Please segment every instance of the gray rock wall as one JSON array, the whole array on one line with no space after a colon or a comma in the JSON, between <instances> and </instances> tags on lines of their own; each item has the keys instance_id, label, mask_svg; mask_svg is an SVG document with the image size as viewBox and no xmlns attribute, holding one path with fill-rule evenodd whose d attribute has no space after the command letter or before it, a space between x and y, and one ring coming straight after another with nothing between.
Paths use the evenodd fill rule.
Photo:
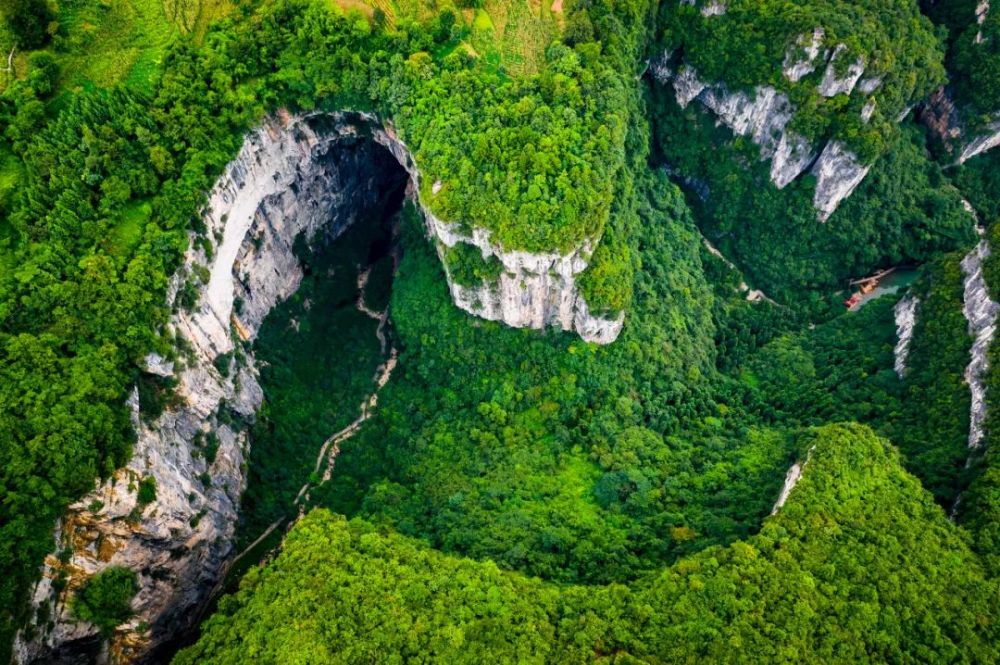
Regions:
<instances>
[{"instance_id":1,"label":"gray rock wall","mask_svg":"<svg viewBox=\"0 0 1000 665\"><path fill-rule=\"evenodd\" d=\"M832 141L822 145L815 145L788 127L796 111L787 95L768 85L757 86L749 91L732 91L723 83L702 81L693 67L682 64L673 66L669 52L650 63L649 71L658 83L672 87L676 101L683 108L696 100L737 135L749 137L760 149L761 160L770 161L770 180L780 190L808 171L818 179L813 204L819 221L826 221L844 199L851 195L869 172L871 166L863 164L842 142ZM801 35L786 54L782 70L788 81L797 82L825 63L824 75L818 86L819 93L828 96L855 93L870 95L882 84L879 77L862 78L866 64L859 58L849 63L842 75L837 75L835 61L846 56L846 46L839 44L832 50L823 48L824 29L816 28L813 32ZM876 108L870 100L862 118L869 121Z\"/></svg>"},{"instance_id":2,"label":"gray rock wall","mask_svg":"<svg viewBox=\"0 0 1000 665\"><path fill-rule=\"evenodd\" d=\"M973 450L978 449L982 443L987 412L985 378L988 368L988 352L996 331L997 321L1000 305L992 299L983 272L983 261L990 256L990 246L986 240L982 240L962 259L961 266L964 277L964 299L963 312L968 323L968 333L974 339L970 352L970 360L964 375L969 386L971 395L970 428L968 438L968 447Z\"/></svg>"},{"instance_id":3,"label":"gray rock wall","mask_svg":"<svg viewBox=\"0 0 1000 665\"><path fill-rule=\"evenodd\" d=\"M147 375L176 380L176 401L150 423L140 417L137 391L130 400L137 439L130 462L70 508L55 528L55 550L69 552L68 559L49 555L31 601L36 608L47 606L52 620L18 636L15 662L69 662L98 655L102 642L93 626L75 621L67 603L74 591L99 571L121 564L139 574L140 589L132 604L135 616L116 631L100 658L121 663L143 658L193 624L231 554L240 498L246 482L247 429L263 399L250 346L270 309L296 291L304 274L293 250L298 237L310 244L329 242L404 186L416 198L420 175L405 145L371 116L359 114L314 114L302 117L282 114L249 133L242 148L210 193L203 218L208 230L201 239L192 234L184 265L171 280L168 297L175 306L169 330L186 349L175 362L151 353L144 366ZM457 305L475 314L517 326L556 326L602 344L614 340L624 320L593 317L575 287L575 277L586 267L590 245L566 255L501 251L481 229L469 235L427 213L427 230L439 250L467 241L504 265L497 283L471 289L448 282ZM138 502L139 482L155 478L157 499L144 506ZM195 292L194 307L180 308L180 292ZM217 436L218 450L209 461L205 441ZM61 592L53 582L61 578L68 582Z\"/></svg>"}]
</instances>

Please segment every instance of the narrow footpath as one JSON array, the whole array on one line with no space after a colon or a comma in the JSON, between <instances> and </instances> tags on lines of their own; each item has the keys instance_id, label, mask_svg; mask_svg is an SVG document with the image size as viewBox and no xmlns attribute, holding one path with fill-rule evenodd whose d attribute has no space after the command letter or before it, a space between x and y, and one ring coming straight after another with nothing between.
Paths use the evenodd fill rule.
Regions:
<instances>
[{"instance_id":1,"label":"narrow footpath","mask_svg":"<svg viewBox=\"0 0 1000 665\"><path fill-rule=\"evenodd\" d=\"M359 416L347 426L327 438L319 450L312 474L300 489L293 503L298 507L298 517L303 514L308 503L310 490L325 483L331 479L336 458L340 450L340 444L354 436L360 429L363 423L373 415L377 406L378 394L389 381L398 361L398 349L392 345L385 361L377 367L373 379L375 385L374 392L362 401L359 407ZM370 267L360 271L357 282L358 294L355 307L364 314L377 321L376 335L379 342L382 355L385 356L389 344L385 331L388 319L388 306L381 312L370 309L365 302L364 293L370 273ZM219 585L213 594L217 593L230 570L248 553L267 538L290 517L286 515L276 520L256 539L232 559L224 569ZM318 483L311 482L322 470L322 475Z\"/></svg>"}]
</instances>

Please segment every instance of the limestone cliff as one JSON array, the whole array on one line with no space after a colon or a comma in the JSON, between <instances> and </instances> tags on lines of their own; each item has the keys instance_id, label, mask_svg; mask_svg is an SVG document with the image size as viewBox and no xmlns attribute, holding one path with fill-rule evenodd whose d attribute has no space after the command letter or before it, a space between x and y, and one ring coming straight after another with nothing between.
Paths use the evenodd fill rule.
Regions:
<instances>
[{"instance_id":1,"label":"limestone cliff","mask_svg":"<svg viewBox=\"0 0 1000 665\"><path fill-rule=\"evenodd\" d=\"M955 164L960 164L984 152L1000 145L1000 112L994 114L994 119L977 128L969 128L962 122L959 111L948 87L941 87L931 95L921 109L919 117Z\"/></svg>"},{"instance_id":2,"label":"limestone cliff","mask_svg":"<svg viewBox=\"0 0 1000 665\"><path fill-rule=\"evenodd\" d=\"M825 221L865 178L871 166L862 163L842 142L835 140L816 145L789 127L796 110L786 94L769 85L759 85L748 91L729 89L724 82L702 81L693 67L674 61L669 51L650 64L650 73L659 84L671 86L677 103L684 109L695 100L715 115L718 121L740 136L749 137L760 149L761 160L770 161L770 179L780 190L807 172L817 177L813 203L820 221ZM830 49L823 47L824 30L818 29L800 36L786 54L782 69L783 77L794 83L823 66L823 76L817 87L818 93L828 97L844 94L872 95L882 83L878 76L863 78L866 63L860 58L846 64L842 71L837 61L847 51L841 43ZM863 112L869 120L874 112L874 100L869 100Z\"/></svg>"},{"instance_id":3,"label":"limestone cliff","mask_svg":"<svg viewBox=\"0 0 1000 665\"><path fill-rule=\"evenodd\" d=\"M171 360L152 353L143 364L146 375L176 382L175 398L159 416L140 413L138 391L130 400L137 439L130 462L70 508L55 529L55 553L48 557L32 598L38 616L51 617L19 635L14 654L18 662L55 662L95 656L103 643L93 625L75 621L67 603L76 589L94 574L112 565L123 565L138 573L140 589L132 604L136 616L113 634L108 655L113 662L141 659L191 625L230 557L240 498L245 485L248 427L263 400L250 344L271 308L294 293L304 276L295 252L296 242L327 243L403 189L418 199L419 173L405 145L371 115L341 114L279 115L253 130L210 194L204 213L205 234L192 234L183 266L173 278L167 296L175 308L166 331L177 340L178 357ZM456 226L426 212L427 232L440 251L459 242L469 243L504 265L495 283L469 288L448 281L457 305L475 314L517 326L553 326L578 332L585 339L605 343L614 340L622 326L623 314L612 320L592 316L575 286L575 278L588 264L590 245L565 256L506 251L492 244L485 230L463 235ZM156 500L140 504L138 486L149 478L155 480Z\"/></svg>"},{"instance_id":4,"label":"limestone cliff","mask_svg":"<svg viewBox=\"0 0 1000 665\"><path fill-rule=\"evenodd\" d=\"M988 352L996 330L1000 304L992 299L983 272L983 262L989 257L991 248L986 240L982 240L962 260L961 267L964 278L963 312L968 323L968 332L973 341L970 353L970 360L964 374L971 392L970 424L968 443L969 449L976 450L982 443L987 412L985 377L989 368Z\"/></svg>"},{"instance_id":5,"label":"limestone cliff","mask_svg":"<svg viewBox=\"0 0 1000 665\"><path fill-rule=\"evenodd\" d=\"M894 368L898 377L902 379L907 370L907 361L910 347L916 323L919 304L919 298L911 294L907 294L897 302L894 308L894 317L897 334L897 342L894 348Z\"/></svg>"}]
</instances>

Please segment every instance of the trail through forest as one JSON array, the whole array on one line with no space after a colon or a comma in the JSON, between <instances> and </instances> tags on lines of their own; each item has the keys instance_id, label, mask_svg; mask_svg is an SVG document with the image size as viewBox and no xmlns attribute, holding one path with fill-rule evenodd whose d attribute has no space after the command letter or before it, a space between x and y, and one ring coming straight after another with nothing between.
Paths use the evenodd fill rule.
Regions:
<instances>
[{"instance_id":1,"label":"trail through forest","mask_svg":"<svg viewBox=\"0 0 1000 665\"><path fill-rule=\"evenodd\" d=\"M322 485L331 479L336 457L339 453L341 443L353 437L374 413L378 400L378 394L389 381L398 361L398 349L392 345L385 361L377 367L373 380L375 384L374 391L362 401L359 407L359 416L347 426L327 438L319 450L313 471L308 480L301 487L294 501L294 505L298 506L298 514L292 524L304 513L309 497L308 492L315 486ZM372 309L366 304L364 294L371 269L367 267L359 272L357 283L358 294L356 304L357 310L378 321L376 332L382 354L385 356L389 342L384 330L388 321L388 306L381 312ZM287 521L289 515L285 515L272 522L264 532L231 560L225 571L227 573L249 552L271 535L277 528ZM322 468L323 472L318 484L313 480ZM394 255L394 263L398 263L398 257ZM226 574L221 579L225 580Z\"/></svg>"}]
</instances>

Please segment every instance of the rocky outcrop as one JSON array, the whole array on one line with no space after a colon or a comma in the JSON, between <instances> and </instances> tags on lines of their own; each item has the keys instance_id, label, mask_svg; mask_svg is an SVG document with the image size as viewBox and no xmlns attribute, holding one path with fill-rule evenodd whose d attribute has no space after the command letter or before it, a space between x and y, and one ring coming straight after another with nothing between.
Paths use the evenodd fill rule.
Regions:
<instances>
[{"instance_id":1,"label":"rocky outcrop","mask_svg":"<svg viewBox=\"0 0 1000 665\"><path fill-rule=\"evenodd\" d=\"M813 204L819 221L825 221L865 178L871 166L863 164L841 141L832 141L818 147L788 127L796 111L788 96L771 86L761 85L749 91L731 91L722 83L711 83L700 79L695 69L687 65L672 63L669 52L650 63L649 71L656 81L672 87L676 101L683 109L695 100L714 114L719 122L738 135L749 137L760 149L760 159L770 162L770 179L780 190L807 172L815 176L817 181ZM846 47L838 45L831 54L822 48L823 30L819 29L800 36L786 54L782 70L785 77L795 83L814 71L821 62L826 62L826 69L817 90L823 95L851 94L856 88L869 95L882 83L880 77L861 78L865 70L863 59L859 58L848 64L844 73L837 75L836 59L846 57ZM876 107L870 102L865 108L866 121L870 119Z\"/></svg>"},{"instance_id":2,"label":"rocky outcrop","mask_svg":"<svg viewBox=\"0 0 1000 665\"><path fill-rule=\"evenodd\" d=\"M809 449L805 460L795 462L786 473L784 482L778 498L772 508L771 515L777 514L787 501L795 487L801 478L804 470L815 447L815 445Z\"/></svg>"},{"instance_id":3,"label":"rocky outcrop","mask_svg":"<svg viewBox=\"0 0 1000 665\"><path fill-rule=\"evenodd\" d=\"M863 58L859 57L847 64L842 73L838 74L838 70L841 66L840 60L846 56L847 49L844 44L839 44L834 50L825 70L823 78L818 87L820 94L826 97L831 97L841 94L851 94L865 70L865 64Z\"/></svg>"},{"instance_id":4,"label":"rocky outcrop","mask_svg":"<svg viewBox=\"0 0 1000 665\"><path fill-rule=\"evenodd\" d=\"M921 122L928 127L933 138L939 143L955 164L961 164L974 157L1000 145L1000 113L994 114L993 119L976 129L970 129L964 125L949 88L941 87L931 95L921 109L919 115Z\"/></svg>"},{"instance_id":5,"label":"rocky outcrop","mask_svg":"<svg viewBox=\"0 0 1000 665\"><path fill-rule=\"evenodd\" d=\"M95 627L74 620L66 602L76 588L97 572L112 565L123 565L138 573L141 588L132 603L135 617L117 630L110 643L111 660L131 660L143 656L190 625L231 551L240 496L244 488L247 429L263 399L252 354L237 343L252 340L268 311L296 290L303 275L292 247L298 237L310 244L332 240L366 211L372 211L408 178L392 157L359 135L358 127L341 117L324 120L324 127L296 120L269 121L250 135L213 190L204 219L208 229L203 239L193 237L182 268L174 277L168 297L178 304L189 289L198 295L189 311L180 306L170 320L169 330L188 351L172 362L152 353L144 362L147 373L176 381L172 403L155 419L140 418L137 392L130 401L137 438L130 463L72 506L57 527L57 548L69 554L68 558L49 556L32 600L36 607L47 606L53 621L37 628L33 639L19 638L15 651L18 662L52 662L90 652L99 644ZM155 482L155 500L144 504L139 501L138 485L149 478ZM56 579L66 580L66 590L57 592Z\"/></svg>"},{"instance_id":6,"label":"rocky outcrop","mask_svg":"<svg viewBox=\"0 0 1000 665\"><path fill-rule=\"evenodd\" d=\"M974 39L974 44L982 44L985 40L982 31L982 27L990 11L990 0L979 0L975 9L976 21L978 28L977 33Z\"/></svg>"},{"instance_id":7,"label":"rocky outcrop","mask_svg":"<svg viewBox=\"0 0 1000 665\"><path fill-rule=\"evenodd\" d=\"M839 141L831 141L824 148L811 170L817 179L813 202L820 221L826 221L843 200L847 198L862 181L870 170L870 166L861 164L855 155L851 152Z\"/></svg>"},{"instance_id":8,"label":"rocky outcrop","mask_svg":"<svg viewBox=\"0 0 1000 665\"><path fill-rule=\"evenodd\" d=\"M825 31L821 27L817 27L812 33L805 33L797 38L793 48L789 49L785 56L782 71L784 77L793 82L797 82L807 75L815 71L820 54Z\"/></svg>"},{"instance_id":9,"label":"rocky outcrop","mask_svg":"<svg viewBox=\"0 0 1000 665\"><path fill-rule=\"evenodd\" d=\"M702 15L707 17L712 16L720 16L725 14L728 8L728 2L725 0L703 0L699 11ZM698 0L681 0L681 4L692 6L699 5Z\"/></svg>"},{"instance_id":10,"label":"rocky outcrop","mask_svg":"<svg viewBox=\"0 0 1000 665\"><path fill-rule=\"evenodd\" d=\"M584 298L580 297L575 278L586 268L592 249L589 242L566 255L503 251L491 242L489 232L483 229L474 229L471 235L463 234L457 224L446 223L425 209L425 218L432 236L439 244L443 259L443 250L462 242L476 247L484 259L497 258L503 267L495 281L473 286L462 285L449 277L449 287L452 298L457 306L480 317L516 327L542 328L552 326L565 330L573 330L585 340L605 344L615 341L624 322L624 311L612 319L592 315Z\"/></svg>"},{"instance_id":11,"label":"rocky outcrop","mask_svg":"<svg viewBox=\"0 0 1000 665\"><path fill-rule=\"evenodd\" d=\"M973 339L970 361L965 371L965 378L971 393L970 426L968 438L968 447L974 450L980 447L984 433L984 425L986 418L986 392L985 379L988 368L988 352L997 328L997 317L1000 312L1000 305L991 298L983 273L983 261L990 256L990 248L987 240L981 240L974 249L963 258L961 266L964 277L964 299L963 312L968 322L968 332Z\"/></svg>"},{"instance_id":12,"label":"rocky outcrop","mask_svg":"<svg viewBox=\"0 0 1000 665\"><path fill-rule=\"evenodd\" d=\"M894 313L897 336L897 342L894 348L894 368L898 378L903 378L907 368L906 363L915 327L919 300L915 295L906 295L898 301L894 307Z\"/></svg>"},{"instance_id":13,"label":"rocky outcrop","mask_svg":"<svg viewBox=\"0 0 1000 665\"><path fill-rule=\"evenodd\" d=\"M550 327L574 332L586 341L604 344L613 343L623 328L625 312L619 312L610 317L591 312L575 280L587 267L595 245L591 242L585 242L568 253L535 253L504 249L492 240L490 231L476 227L469 234L459 223L440 220L418 196L429 235L435 244L445 269L452 301L460 308L476 316L515 327L541 328ZM503 268L495 279L482 281L478 286L461 285L452 276L443 252L461 243L476 247L484 260L497 259ZM373 132L374 139L389 150L410 175L419 194L421 176L408 149L391 131L384 130L379 126ZM441 187L436 182L431 186L432 194Z\"/></svg>"},{"instance_id":14,"label":"rocky outcrop","mask_svg":"<svg viewBox=\"0 0 1000 665\"><path fill-rule=\"evenodd\" d=\"M15 653L17 662L54 662L95 655L102 642L94 626L74 620L67 601L85 581L108 566L123 565L138 573L140 589L133 601L134 618L118 628L109 643L113 661L140 660L192 624L230 556L241 493L244 489L248 429L263 399L250 346L269 311L296 291L303 276L295 245L304 240L307 248L332 241L354 223L365 222L406 191L416 199L420 176L406 146L371 115L347 113L273 117L251 133L210 194L203 218L207 232L192 238L182 267L173 278L167 296L175 308L166 332L177 340L178 358L150 354L142 365L153 386L174 383L172 400L160 415L139 414L139 392L130 399L137 439L130 462L70 508L56 527L56 550L65 554L49 556L31 600L39 615L53 617L18 637ZM427 212L427 232L440 250L465 241L504 266L496 282L469 289L448 281L456 304L472 313L513 325L538 328L553 325L601 343L613 341L621 329L624 315L609 319L591 315L574 279L588 265L589 245L567 255L501 251L482 229L469 234ZM141 503L138 486L155 482L155 500Z\"/></svg>"}]
</instances>

